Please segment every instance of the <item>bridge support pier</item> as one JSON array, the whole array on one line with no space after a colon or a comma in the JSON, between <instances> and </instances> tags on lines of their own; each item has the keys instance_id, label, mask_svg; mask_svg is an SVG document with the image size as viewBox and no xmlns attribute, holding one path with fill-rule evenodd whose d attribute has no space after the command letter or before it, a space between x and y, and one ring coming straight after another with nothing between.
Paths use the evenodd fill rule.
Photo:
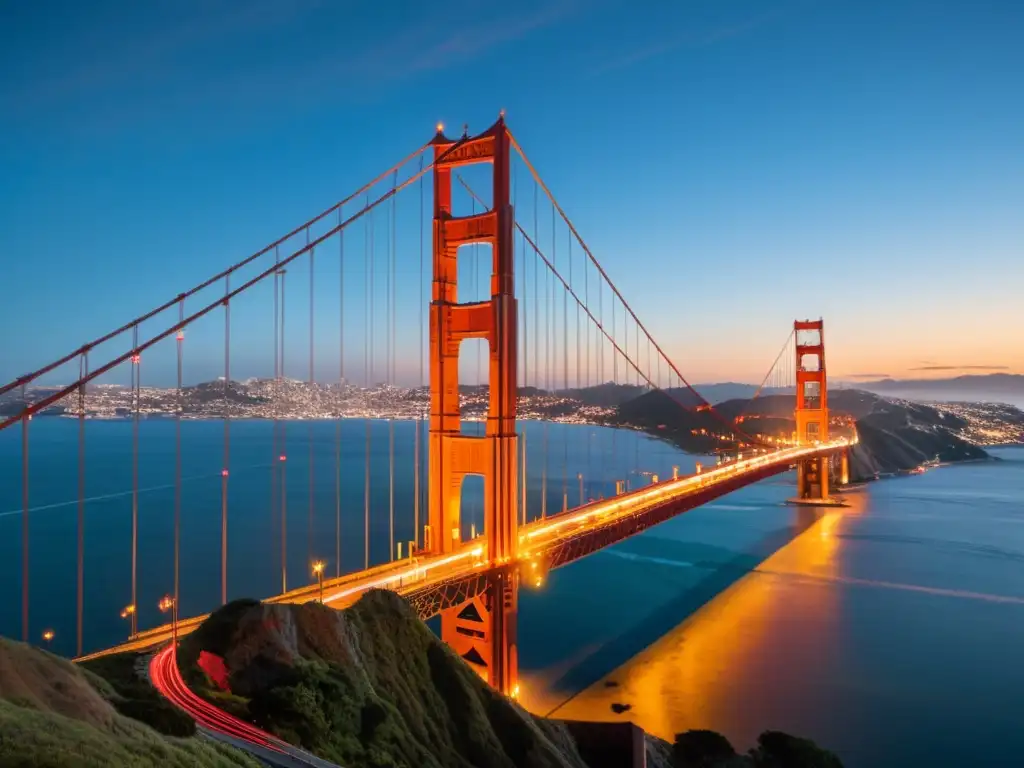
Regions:
<instances>
[{"instance_id":1,"label":"bridge support pier","mask_svg":"<svg viewBox=\"0 0 1024 768\"><path fill-rule=\"evenodd\" d=\"M514 295L513 211L510 200L510 139L502 117L483 134L452 141L439 130L432 143L434 148L433 280L430 313L430 370L431 404L429 443L428 525L424 549L429 554L464 553L466 547L480 547L482 552L471 555L497 567L513 562L518 548L518 439L516 431L517 382L517 305ZM514 576L499 576L486 599L475 597L462 605L442 612L442 637L504 694L516 692L516 586ZM461 341L470 338L485 338L489 347L489 407L484 437L462 435L458 368ZM493 167L493 209L476 215L457 217L452 214L451 171L458 166L490 162ZM492 264L489 300L470 303L458 303L458 251L461 245L484 243L491 245ZM462 542L460 511L462 482L468 474L484 477L484 542Z\"/></svg>"},{"instance_id":2,"label":"bridge support pier","mask_svg":"<svg viewBox=\"0 0 1024 768\"><path fill-rule=\"evenodd\" d=\"M798 321L794 323L796 362L796 397L795 416L797 445L810 446L829 441L829 420L827 382L823 328L823 320L812 321ZM830 459L824 455L801 459L797 464L797 493L792 503L816 506L838 504L829 494Z\"/></svg>"},{"instance_id":3,"label":"bridge support pier","mask_svg":"<svg viewBox=\"0 0 1024 768\"><path fill-rule=\"evenodd\" d=\"M517 568L507 568L496 571L485 592L441 613L442 639L450 647L475 671L495 689L513 697L518 696L517 624L519 575Z\"/></svg>"}]
</instances>

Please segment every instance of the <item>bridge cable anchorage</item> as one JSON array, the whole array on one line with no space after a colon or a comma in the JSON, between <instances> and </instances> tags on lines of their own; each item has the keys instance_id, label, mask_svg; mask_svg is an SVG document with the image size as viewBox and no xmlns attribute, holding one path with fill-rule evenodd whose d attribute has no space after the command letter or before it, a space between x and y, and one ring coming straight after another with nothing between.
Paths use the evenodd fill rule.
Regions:
<instances>
[{"instance_id":1,"label":"bridge cable anchorage","mask_svg":"<svg viewBox=\"0 0 1024 768\"><path fill-rule=\"evenodd\" d=\"M345 380L345 347L344 340L345 318L344 314L345 280L344 230L338 230L339 242L339 381L335 407L336 415L335 444L335 576L339 579L342 573L341 556L341 521L342 507L341 496L342 418L341 407L347 387ZM340 224L343 215L341 207L337 216Z\"/></svg>"},{"instance_id":2,"label":"bridge cable anchorage","mask_svg":"<svg viewBox=\"0 0 1024 768\"><path fill-rule=\"evenodd\" d=\"M230 299L230 274L225 277L224 321L224 373L223 404L224 409L223 466L221 472L222 483L221 536L221 605L227 604L228 527L228 487L230 460Z\"/></svg>"},{"instance_id":3,"label":"bridge cable anchorage","mask_svg":"<svg viewBox=\"0 0 1024 768\"><path fill-rule=\"evenodd\" d=\"M315 383L315 328L314 311L315 293L314 289L315 277L315 248L309 248L309 364L308 377L309 394L316 417L320 415L319 393ZM307 566L311 567L314 560L315 488L314 421L311 417L307 426L308 456L308 509L307 532ZM310 233L307 227L306 240L308 245L310 238ZM315 577L314 571L308 570L307 575Z\"/></svg>"},{"instance_id":4,"label":"bridge cable anchorage","mask_svg":"<svg viewBox=\"0 0 1024 768\"><path fill-rule=\"evenodd\" d=\"M92 348L111 340L150 319L171 308L180 301L190 297L214 285L228 275L244 267L275 250L282 244L308 227L318 222L371 189L397 169L423 154L432 145L428 142L406 156L401 160L345 198L292 230L266 247L150 311L137 317L114 330L80 346L62 357L28 374L22 376L0 387L0 395L31 382L51 371L71 361L84 350ZM449 151L456 149L465 142L461 139Z\"/></svg>"},{"instance_id":5,"label":"bridge cable anchorage","mask_svg":"<svg viewBox=\"0 0 1024 768\"><path fill-rule=\"evenodd\" d=\"M512 148L516 150L533 177L536 183L545 193L554 207L570 229L574 237L616 297L622 302L624 308L637 324L642 332L651 340L659 354L663 357L678 377L681 383L701 405L703 409L711 413L714 418L735 433L749 442L757 444L756 441L725 418L689 383L642 323L595 257L567 215L541 177L510 130L508 134ZM668 393L681 407L693 411L669 391Z\"/></svg>"}]
</instances>

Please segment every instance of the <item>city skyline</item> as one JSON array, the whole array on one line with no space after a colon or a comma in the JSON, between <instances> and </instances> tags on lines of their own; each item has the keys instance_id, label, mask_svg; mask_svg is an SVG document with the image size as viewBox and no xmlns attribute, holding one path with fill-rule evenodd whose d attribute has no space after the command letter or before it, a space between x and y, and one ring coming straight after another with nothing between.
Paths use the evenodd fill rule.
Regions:
<instances>
[{"instance_id":1,"label":"city skyline","mask_svg":"<svg viewBox=\"0 0 1024 768\"><path fill-rule=\"evenodd\" d=\"M2 55L21 63L0 89L5 134L6 202L0 216L14 260L5 267L13 291L0 312L9 333L1 379L11 379L105 331L237 260L338 199L426 138L437 121L481 131L505 107L510 125L622 292L690 381L758 381L797 317L825 317L834 379L921 378L993 371L1024 372L1012 320L1021 284L1021 206L1024 108L1006 96L1024 70L1024 54L1011 43L1015 9L933 8L928 3L836 5L803 2L674 5L653 8L642 18L622 4L561 1L507 10L478 9L462 33L409 4L409 20L373 48L352 37L342 12L328 5L218 4L185 10L67 5L68 31L8 38ZM265 310L239 308L232 336L232 366L244 376L265 375L267 330L246 321ZM425 291L414 271L418 256L415 200L400 203L400 291ZM194 381L217 376L217 322L189 332L212 349L186 357ZM317 293L317 358L330 355L337 307ZM5 11L27 32L45 23L48 13L26 5ZM399 299L397 321L404 332L425 321L416 301ZM418 376L417 344L403 340L395 370ZM391 19L368 4L353 10L363 28L382 29ZM297 286L290 309L300 318L309 311ZM71 77L64 74L75 57L92 62ZM235 57L247 64L246 75L222 65ZM328 259L317 275L328 286L334 278ZM286 372L301 379L303 364L294 356ZM917 42L912 60L902 45L911 33ZM306 351L300 326L289 343ZM107 44L115 35L133 42L127 48ZM656 152L640 152L654 131ZM173 369L171 351L157 384ZM159 371L147 356L144 376ZM597 41L601 56L580 40Z\"/></svg>"}]
</instances>

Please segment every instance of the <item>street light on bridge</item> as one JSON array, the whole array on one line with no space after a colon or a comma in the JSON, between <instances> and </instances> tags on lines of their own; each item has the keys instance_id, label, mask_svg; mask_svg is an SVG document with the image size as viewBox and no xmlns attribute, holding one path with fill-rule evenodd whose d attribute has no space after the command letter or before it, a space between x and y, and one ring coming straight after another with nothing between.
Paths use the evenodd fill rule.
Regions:
<instances>
[{"instance_id":1,"label":"street light on bridge","mask_svg":"<svg viewBox=\"0 0 1024 768\"><path fill-rule=\"evenodd\" d=\"M171 611L172 635L172 643L175 648L177 644L177 605L175 599L169 595L165 595L158 603L158 607L161 612Z\"/></svg>"},{"instance_id":2,"label":"street light on bridge","mask_svg":"<svg viewBox=\"0 0 1024 768\"><path fill-rule=\"evenodd\" d=\"M55 634L54 630L47 628L42 633L42 639L46 642L48 647L54 638Z\"/></svg>"},{"instance_id":3,"label":"street light on bridge","mask_svg":"<svg viewBox=\"0 0 1024 768\"><path fill-rule=\"evenodd\" d=\"M120 615L122 619L128 619L130 623L129 638L133 637L136 633L136 607L134 603L133 604L129 604L121 611Z\"/></svg>"},{"instance_id":4,"label":"street light on bridge","mask_svg":"<svg viewBox=\"0 0 1024 768\"><path fill-rule=\"evenodd\" d=\"M325 562L321 560L317 560L312 565L312 569L317 578L319 587L319 600L323 605L324 601L323 576L325 568Z\"/></svg>"}]
</instances>

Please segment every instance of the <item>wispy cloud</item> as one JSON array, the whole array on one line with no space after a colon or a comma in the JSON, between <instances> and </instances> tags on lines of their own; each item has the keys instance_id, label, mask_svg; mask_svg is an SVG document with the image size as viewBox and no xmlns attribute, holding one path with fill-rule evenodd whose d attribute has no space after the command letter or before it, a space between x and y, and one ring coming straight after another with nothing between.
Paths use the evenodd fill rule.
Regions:
<instances>
[{"instance_id":1,"label":"wispy cloud","mask_svg":"<svg viewBox=\"0 0 1024 768\"><path fill-rule=\"evenodd\" d=\"M892 378L891 374L887 373L876 373L871 372L867 373L860 373L846 374L840 377L841 378L863 379L864 380L877 379Z\"/></svg>"},{"instance_id":2,"label":"wispy cloud","mask_svg":"<svg viewBox=\"0 0 1024 768\"><path fill-rule=\"evenodd\" d=\"M235 116L269 112L294 114L345 98L357 100L425 74L466 66L501 47L527 41L532 34L567 20L584 8L583 0L536 0L513 7L479 8L464 0L453 0L441 16L425 6L397 16L386 31L359 33L336 4L321 0L286 3L268 0L239 4L225 0L212 0L197 12L173 17L165 26L150 26L114 49L104 49L103 19L98 19L83 49L95 50L95 55L83 55L83 66L0 87L0 113L6 101L26 118L50 108L67 110L69 104L81 104L74 121L63 123L76 134L109 134L139 129L142 124L162 127L168 115L204 114L225 131ZM273 37L288 36L298 40L312 28L337 30L338 44L300 46L296 49L270 45L265 56L246 60L246 65L212 68L198 79L189 63L215 55L218 48L258 49Z\"/></svg>"},{"instance_id":3,"label":"wispy cloud","mask_svg":"<svg viewBox=\"0 0 1024 768\"><path fill-rule=\"evenodd\" d=\"M926 365L910 368L911 371L975 371L1002 371L1009 370L1009 366L993 365Z\"/></svg>"},{"instance_id":4,"label":"wispy cloud","mask_svg":"<svg viewBox=\"0 0 1024 768\"><path fill-rule=\"evenodd\" d=\"M690 30L652 42L609 60L591 70L590 75L598 75L622 69L647 60L684 48L697 48L711 45L740 36L772 21L784 13L787 9L777 8L766 13L759 14L734 24L724 26L705 32Z\"/></svg>"},{"instance_id":5,"label":"wispy cloud","mask_svg":"<svg viewBox=\"0 0 1024 768\"><path fill-rule=\"evenodd\" d=\"M354 52L328 52L311 68L318 73L317 80L342 82L353 77L360 77L365 85L378 85L391 81L399 81L422 73L441 70L471 61L498 46L522 40L532 33L560 22L571 16L580 6L579 0L556 0L526 11L519 10L498 15L478 16L468 22L461 20L462 14L456 10L452 15L460 21L453 24L432 14L399 28L393 35Z\"/></svg>"}]
</instances>

